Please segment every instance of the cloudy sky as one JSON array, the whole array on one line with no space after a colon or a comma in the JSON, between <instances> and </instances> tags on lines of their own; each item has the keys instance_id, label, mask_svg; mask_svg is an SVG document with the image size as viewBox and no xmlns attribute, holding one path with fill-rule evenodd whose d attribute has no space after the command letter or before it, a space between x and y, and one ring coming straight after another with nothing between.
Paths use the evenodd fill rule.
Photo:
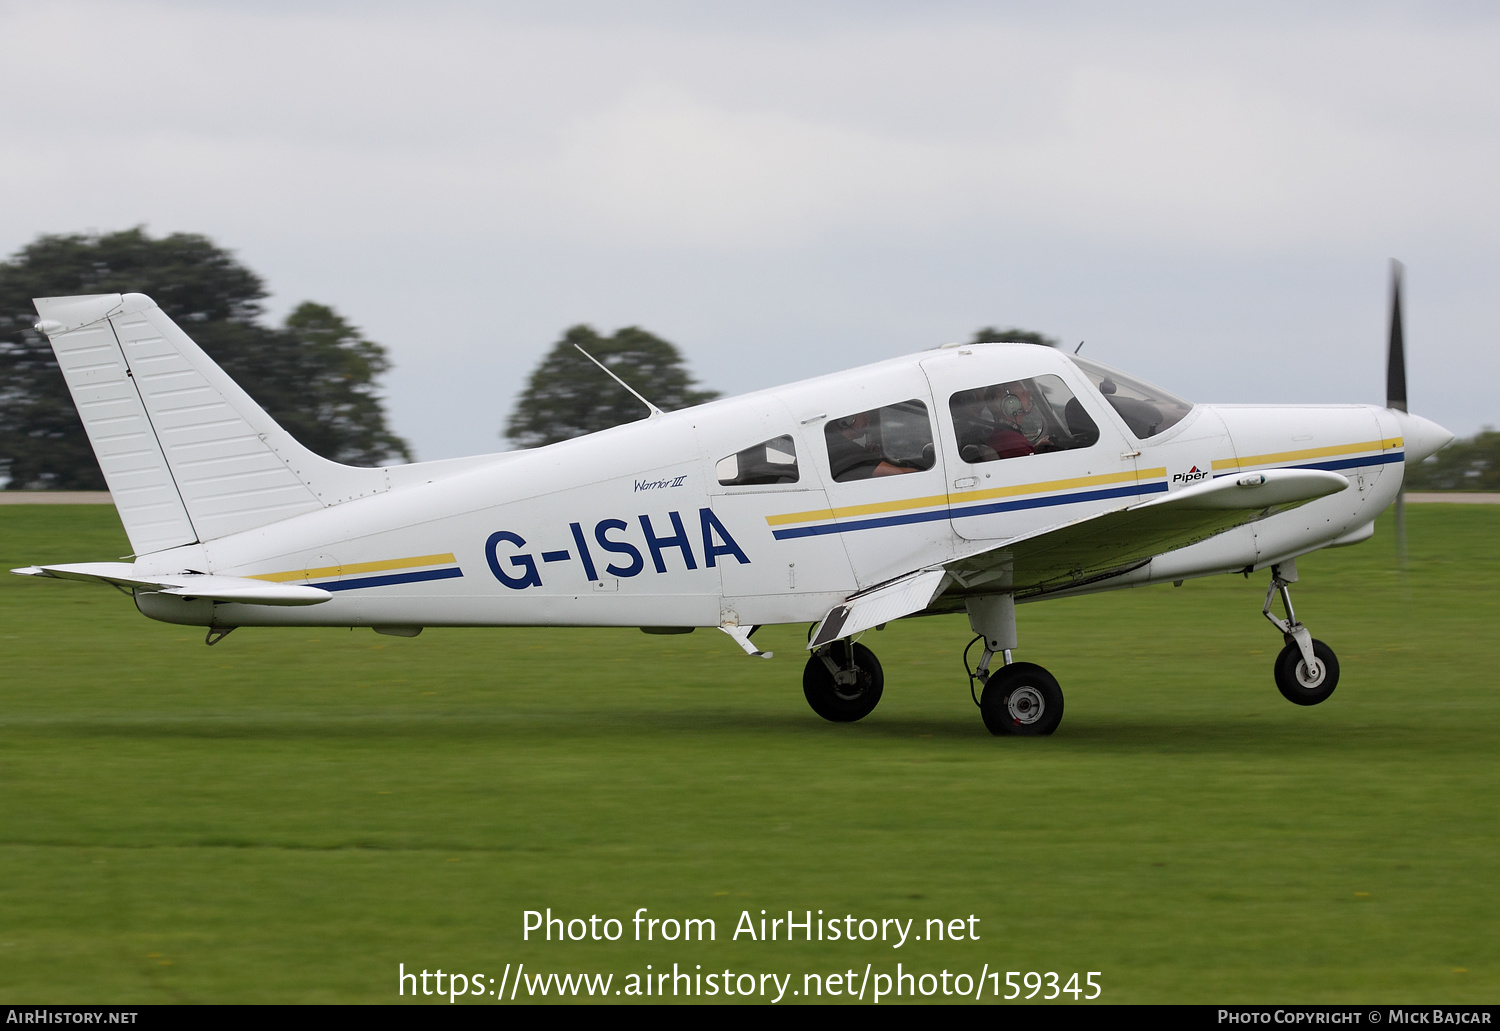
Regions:
<instances>
[{"instance_id":1,"label":"cloudy sky","mask_svg":"<svg viewBox=\"0 0 1500 1031\"><path fill-rule=\"evenodd\" d=\"M385 386L395 426L425 459L502 449L499 430L529 370L568 325L642 326L679 344L702 383L731 394L934 346L992 324L1037 328L1199 401L1382 401L1388 259L1406 262L1411 407L1466 435L1500 418L1500 9L1488 4L1058 4L831 2L536 3L0 2L0 253L10 254L40 233L147 228L205 233L267 279L275 316L306 298L331 304L390 349L396 365Z\"/></svg>"}]
</instances>

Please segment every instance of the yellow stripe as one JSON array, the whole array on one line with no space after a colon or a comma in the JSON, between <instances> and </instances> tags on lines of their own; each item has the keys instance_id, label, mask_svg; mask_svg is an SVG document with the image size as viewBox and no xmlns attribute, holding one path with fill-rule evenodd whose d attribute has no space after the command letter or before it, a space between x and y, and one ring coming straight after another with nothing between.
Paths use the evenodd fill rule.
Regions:
<instances>
[{"instance_id":1,"label":"yellow stripe","mask_svg":"<svg viewBox=\"0 0 1500 1031\"><path fill-rule=\"evenodd\" d=\"M1074 488L1152 479L1166 477L1166 467L1051 481L963 493L958 495L949 495L950 500L966 503L971 501L1033 493L1043 493Z\"/></svg>"},{"instance_id":2,"label":"yellow stripe","mask_svg":"<svg viewBox=\"0 0 1500 1031\"><path fill-rule=\"evenodd\" d=\"M1403 446L1403 439L1399 437L1383 440L1267 454L1234 459L1215 460L1212 464L1213 470L1234 469L1251 466L1294 461L1377 450L1386 451Z\"/></svg>"},{"instance_id":3,"label":"yellow stripe","mask_svg":"<svg viewBox=\"0 0 1500 1031\"><path fill-rule=\"evenodd\" d=\"M765 517L771 526L835 519L977 501L1003 497L1056 491L1108 484L1151 479L1166 476L1166 467L1152 469L1081 477L965 492L958 494L947 494L770 516Z\"/></svg>"},{"instance_id":4,"label":"yellow stripe","mask_svg":"<svg viewBox=\"0 0 1500 1031\"><path fill-rule=\"evenodd\" d=\"M354 574L452 563L456 562L455 556L450 553L379 561L257 575L248 578L276 582L315 579Z\"/></svg>"}]
</instances>

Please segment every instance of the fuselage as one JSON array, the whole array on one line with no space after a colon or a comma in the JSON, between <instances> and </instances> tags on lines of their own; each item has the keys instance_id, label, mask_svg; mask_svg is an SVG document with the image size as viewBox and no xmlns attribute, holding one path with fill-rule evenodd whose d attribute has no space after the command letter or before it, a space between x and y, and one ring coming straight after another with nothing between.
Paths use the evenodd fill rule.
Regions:
<instances>
[{"instance_id":1,"label":"fuselage","mask_svg":"<svg viewBox=\"0 0 1500 1031\"><path fill-rule=\"evenodd\" d=\"M206 542L138 557L137 569L165 574L189 570L321 587L333 600L310 607L250 606L138 593L137 606L152 618L198 625L464 626L491 625L589 625L699 627L815 621L852 594L911 572L1002 546L1008 540L1226 476L1273 468L1331 468L1350 480L1347 490L1152 559L1149 563L1069 590L1096 591L1268 566L1327 545L1362 540L1401 487L1403 429L1389 409L1365 405L1296 406L1176 405L1131 395L1129 380L1049 348L1013 343L944 348L679 411L550 446L467 461L403 467L389 490Z\"/></svg>"}]
</instances>

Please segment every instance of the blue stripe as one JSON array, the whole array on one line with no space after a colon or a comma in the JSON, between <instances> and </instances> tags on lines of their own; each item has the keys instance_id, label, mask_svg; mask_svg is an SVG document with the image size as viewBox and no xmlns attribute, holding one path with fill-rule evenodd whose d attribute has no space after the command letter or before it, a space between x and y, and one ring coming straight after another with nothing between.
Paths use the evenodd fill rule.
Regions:
<instances>
[{"instance_id":1,"label":"blue stripe","mask_svg":"<svg viewBox=\"0 0 1500 1031\"><path fill-rule=\"evenodd\" d=\"M365 577L356 579L316 583L308 585L332 592L364 588L456 578L463 577L460 567Z\"/></svg>"},{"instance_id":2,"label":"blue stripe","mask_svg":"<svg viewBox=\"0 0 1500 1031\"><path fill-rule=\"evenodd\" d=\"M1137 484L1124 487L1104 489L1073 494L1024 499L1016 501L989 503L951 510L954 517L985 515L1006 511L1024 510L1083 502L1164 492L1168 489L1167 483L1163 481L1149 484Z\"/></svg>"},{"instance_id":3,"label":"blue stripe","mask_svg":"<svg viewBox=\"0 0 1500 1031\"><path fill-rule=\"evenodd\" d=\"M1404 452L1392 452L1379 455L1343 460L1333 461L1296 466L1295 468L1325 470L1334 471L1342 469L1374 465L1400 463L1404 462Z\"/></svg>"},{"instance_id":4,"label":"blue stripe","mask_svg":"<svg viewBox=\"0 0 1500 1031\"><path fill-rule=\"evenodd\" d=\"M1405 461L1403 450L1376 455L1275 468L1306 469L1332 471L1376 465L1401 463ZM1214 475L1216 479L1224 476L1241 475L1248 471L1242 469ZM1272 470L1253 470L1262 472Z\"/></svg>"},{"instance_id":5,"label":"blue stripe","mask_svg":"<svg viewBox=\"0 0 1500 1031\"><path fill-rule=\"evenodd\" d=\"M844 522L838 522L773 531L773 537L779 540L837 533L848 531L943 520L949 518L949 510L944 508L925 512Z\"/></svg>"},{"instance_id":6,"label":"blue stripe","mask_svg":"<svg viewBox=\"0 0 1500 1031\"><path fill-rule=\"evenodd\" d=\"M773 538L781 540L919 523L1021 510L1067 505L1090 501L1162 492L1168 490L1166 482L1159 482L1061 495L980 504L958 508L950 507L926 512L829 523L773 531Z\"/></svg>"}]
</instances>

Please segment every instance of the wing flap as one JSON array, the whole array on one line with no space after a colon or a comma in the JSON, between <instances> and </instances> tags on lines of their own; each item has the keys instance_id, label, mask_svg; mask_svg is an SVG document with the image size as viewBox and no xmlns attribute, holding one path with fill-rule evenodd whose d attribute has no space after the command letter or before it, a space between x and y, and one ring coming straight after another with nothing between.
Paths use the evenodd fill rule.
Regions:
<instances>
[{"instance_id":1,"label":"wing flap","mask_svg":"<svg viewBox=\"0 0 1500 1031\"><path fill-rule=\"evenodd\" d=\"M939 592L948 574L942 569L918 571L892 582L854 596L830 611L818 625L808 644L808 649L816 649L836 640L925 609Z\"/></svg>"}]
</instances>

